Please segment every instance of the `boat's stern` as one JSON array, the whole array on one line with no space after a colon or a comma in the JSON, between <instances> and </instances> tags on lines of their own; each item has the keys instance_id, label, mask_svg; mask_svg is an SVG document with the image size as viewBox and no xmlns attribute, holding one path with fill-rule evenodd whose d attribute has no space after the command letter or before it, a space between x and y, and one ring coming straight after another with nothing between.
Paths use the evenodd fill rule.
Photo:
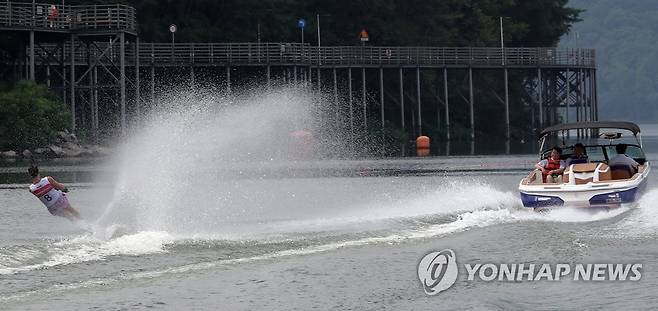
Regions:
<instances>
[{"instance_id":1,"label":"boat's stern","mask_svg":"<svg viewBox=\"0 0 658 311\"><path fill-rule=\"evenodd\" d=\"M635 202L646 187L649 168L648 162L639 173L635 174L632 178L621 180L614 180L590 182L583 184L572 184L568 183L552 184L536 184L528 183L527 177L523 179L519 185L520 198L524 207L531 208L540 208L552 206L587 207L617 207L623 204Z\"/></svg>"}]
</instances>

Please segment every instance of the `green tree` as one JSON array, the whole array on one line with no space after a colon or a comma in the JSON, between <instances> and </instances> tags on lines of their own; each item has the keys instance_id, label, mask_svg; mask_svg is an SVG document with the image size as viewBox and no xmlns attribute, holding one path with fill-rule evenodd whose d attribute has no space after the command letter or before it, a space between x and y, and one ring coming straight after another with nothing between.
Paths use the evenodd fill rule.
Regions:
<instances>
[{"instance_id":1,"label":"green tree","mask_svg":"<svg viewBox=\"0 0 658 311\"><path fill-rule=\"evenodd\" d=\"M40 85L30 81L19 81L13 84L0 85L0 149L19 149L41 147L48 143L55 135L57 131L68 129L70 120L70 113L67 107L52 94L45 85Z\"/></svg>"}]
</instances>

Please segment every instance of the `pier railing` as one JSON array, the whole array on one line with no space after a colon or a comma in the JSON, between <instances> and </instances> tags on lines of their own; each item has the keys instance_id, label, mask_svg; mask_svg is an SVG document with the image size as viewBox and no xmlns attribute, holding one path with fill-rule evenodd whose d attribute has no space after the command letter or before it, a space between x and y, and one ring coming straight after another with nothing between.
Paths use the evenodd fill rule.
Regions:
<instances>
[{"instance_id":1,"label":"pier railing","mask_svg":"<svg viewBox=\"0 0 658 311\"><path fill-rule=\"evenodd\" d=\"M119 30L136 31L136 12L134 8L126 5L115 4L111 5L63 5L56 3L22 3L3 1L0 5L0 27L12 29L57 30Z\"/></svg>"},{"instance_id":2,"label":"pier railing","mask_svg":"<svg viewBox=\"0 0 658 311\"><path fill-rule=\"evenodd\" d=\"M504 65L509 66L576 66L595 67L595 51L590 49L524 48L484 48L452 47L390 47L356 46L318 47L293 43L229 43L225 44L211 43L200 44L196 43L178 43L174 45L163 43L153 43L151 44L142 44L139 51L141 60L146 63L159 64L175 63L194 64L221 64L226 65L237 64L257 65L296 64L310 66L358 66L367 65L378 66L382 65L401 66L489 66L496 67Z\"/></svg>"},{"instance_id":3,"label":"pier railing","mask_svg":"<svg viewBox=\"0 0 658 311\"><path fill-rule=\"evenodd\" d=\"M167 66L200 66L277 65L320 66L324 67L343 66L384 66L399 67L410 66L433 67L453 66L494 67L508 66L517 67L595 67L595 51L591 49L523 48L484 48L452 47L361 47L357 46L317 47L295 43L177 43L173 45L169 43L141 43L139 47L139 58L142 65ZM87 46L83 45L76 47L76 61L83 63L87 62L87 54L91 57L100 57L100 50L104 50L109 43L94 43L98 48L87 51ZM115 59L119 56L117 45L100 60ZM135 59L134 45L128 45L125 50L127 60ZM70 56L70 45L64 45L65 60ZM59 60L61 49L50 55ZM36 50L37 55L47 56L45 51ZM44 43L44 47L55 47Z\"/></svg>"}]
</instances>

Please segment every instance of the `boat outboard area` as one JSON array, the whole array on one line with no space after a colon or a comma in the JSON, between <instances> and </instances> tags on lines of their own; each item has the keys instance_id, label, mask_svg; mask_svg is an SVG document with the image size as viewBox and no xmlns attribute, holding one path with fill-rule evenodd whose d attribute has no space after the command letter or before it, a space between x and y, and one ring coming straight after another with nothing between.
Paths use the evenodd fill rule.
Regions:
<instances>
[{"instance_id":1,"label":"boat outboard area","mask_svg":"<svg viewBox=\"0 0 658 311\"><path fill-rule=\"evenodd\" d=\"M650 165L642 148L642 140L639 126L631 122L609 121L597 121L561 124L549 127L539 133L539 143L540 147L538 163L532 171L519 182L519 190L522 202L525 207L539 209L562 206L573 207L597 207L612 208L635 202L646 187L647 177L650 172Z\"/></svg>"}]
</instances>

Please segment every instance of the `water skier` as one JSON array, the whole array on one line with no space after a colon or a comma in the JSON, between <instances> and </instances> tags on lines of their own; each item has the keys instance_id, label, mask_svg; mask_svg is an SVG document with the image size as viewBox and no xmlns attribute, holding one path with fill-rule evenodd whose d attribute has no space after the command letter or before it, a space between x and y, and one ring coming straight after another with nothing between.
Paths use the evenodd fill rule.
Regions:
<instances>
[{"instance_id":1,"label":"water skier","mask_svg":"<svg viewBox=\"0 0 658 311\"><path fill-rule=\"evenodd\" d=\"M52 215L66 218L73 222L81 220L81 217L78 211L71 206L65 194L69 191L65 186L58 182L53 178L49 176L41 177L37 166L33 165L27 170L32 179L29 188L30 192L36 196L47 208Z\"/></svg>"}]
</instances>

